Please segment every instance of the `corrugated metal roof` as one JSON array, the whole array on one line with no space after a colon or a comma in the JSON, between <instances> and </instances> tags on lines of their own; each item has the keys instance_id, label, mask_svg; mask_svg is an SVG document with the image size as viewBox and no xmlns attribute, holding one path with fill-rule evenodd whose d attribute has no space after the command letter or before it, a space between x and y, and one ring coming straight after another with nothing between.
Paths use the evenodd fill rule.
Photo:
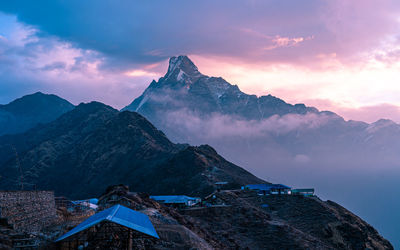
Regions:
<instances>
[{"instance_id":1,"label":"corrugated metal roof","mask_svg":"<svg viewBox=\"0 0 400 250\"><path fill-rule=\"evenodd\" d=\"M185 203L189 201L195 201L201 198L191 197L184 195L166 195L164 196L150 196L151 199L161 202L168 203Z\"/></svg>"},{"instance_id":2,"label":"corrugated metal roof","mask_svg":"<svg viewBox=\"0 0 400 250\"><path fill-rule=\"evenodd\" d=\"M146 234L154 237L159 239L159 237L147 215L144 214L125 207L121 205L115 205L90 217L84 221L76 227L59 238L55 242L60 241L65 239L88 228L97 224L103 221L109 221L129 228Z\"/></svg>"}]
</instances>

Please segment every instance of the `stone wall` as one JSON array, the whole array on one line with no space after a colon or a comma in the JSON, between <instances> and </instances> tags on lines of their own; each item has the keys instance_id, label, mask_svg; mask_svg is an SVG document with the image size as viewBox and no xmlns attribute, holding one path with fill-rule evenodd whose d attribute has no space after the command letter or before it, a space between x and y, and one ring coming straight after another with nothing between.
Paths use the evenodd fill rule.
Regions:
<instances>
[{"instance_id":1,"label":"stone wall","mask_svg":"<svg viewBox=\"0 0 400 250\"><path fill-rule=\"evenodd\" d=\"M0 191L0 218L5 218L8 222L16 231L25 232L39 232L43 228L52 223L56 217L56 210L55 205L54 192L50 191Z\"/></svg>"}]
</instances>

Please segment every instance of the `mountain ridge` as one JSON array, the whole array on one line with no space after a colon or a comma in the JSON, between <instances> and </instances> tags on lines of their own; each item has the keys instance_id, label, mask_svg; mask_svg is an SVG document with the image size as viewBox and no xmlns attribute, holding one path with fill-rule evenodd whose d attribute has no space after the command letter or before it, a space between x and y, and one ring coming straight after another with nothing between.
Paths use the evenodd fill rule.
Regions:
<instances>
[{"instance_id":1,"label":"mountain ridge","mask_svg":"<svg viewBox=\"0 0 400 250\"><path fill-rule=\"evenodd\" d=\"M75 106L66 100L55 95L47 94L40 92L33 93L35 94L26 95L7 104L0 105L0 135L21 133L40 124L51 122L66 112L72 110Z\"/></svg>"},{"instance_id":2,"label":"mountain ridge","mask_svg":"<svg viewBox=\"0 0 400 250\"><path fill-rule=\"evenodd\" d=\"M197 147L173 143L159 130L138 113L126 111L120 112L106 105L96 102L86 104L80 104L73 110L64 114L53 122L34 128L20 135L9 135L0 137L0 146L6 154L0 154L0 168L3 180L0 184L0 188L17 187L20 173L16 171L14 155L11 148L7 146L12 144L16 148L23 173L24 183L38 188L55 190L56 194L80 198L98 195L100 191L113 184L126 183L139 191L157 194L173 194L204 195L213 190L216 181L230 181L231 187L239 187L249 182L263 183L265 182L219 156L215 150L205 145Z\"/></svg>"},{"instance_id":3,"label":"mountain ridge","mask_svg":"<svg viewBox=\"0 0 400 250\"><path fill-rule=\"evenodd\" d=\"M201 74L198 70L197 66L186 56L179 56L170 58L167 73L162 77L157 82L153 80L149 87L145 90L143 94L134 100L131 104L121 109L140 112L145 114L149 113L144 106L150 100L157 103L147 105L153 105L158 107L157 102L157 97L164 92L169 92L180 91L176 95L172 97L175 100L182 100L186 101L185 106L190 103L191 96L210 102L219 112L224 113L234 112L229 107L229 102L233 102L239 110L241 105L249 106L233 113L241 117L259 120L268 117L277 113L281 115L289 113L297 113L304 114L308 112L316 113L320 111L313 107L307 107L303 104L299 104L291 105L278 98L271 95L263 96L258 97L254 95L249 95L242 92L237 85L232 85L220 77L211 77ZM203 115L208 112L203 112L194 105L190 105L189 109L196 111L200 111ZM191 95L186 99L185 95ZM267 107L272 105L276 107ZM257 112L251 111L256 109ZM177 106L184 106L177 104Z\"/></svg>"}]
</instances>

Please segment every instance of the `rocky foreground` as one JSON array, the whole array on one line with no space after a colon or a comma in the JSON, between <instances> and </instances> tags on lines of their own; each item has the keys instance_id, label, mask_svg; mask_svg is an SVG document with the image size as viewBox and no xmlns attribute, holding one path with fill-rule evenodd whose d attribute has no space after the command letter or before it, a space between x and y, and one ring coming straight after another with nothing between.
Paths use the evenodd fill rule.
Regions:
<instances>
[{"instance_id":1,"label":"rocky foreground","mask_svg":"<svg viewBox=\"0 0 400 250\"><path fill-rule=\"evenodd\" d=\"M323 201L316 197L309 198L300 196L281 195L271 196L259 196L254 191L236 190L224 190L209 196L204 200L214 205L206 207L197 207L182 209L178 209L167 207L150 199L147 194L129 192L125 186L115 186L100 198L99 204L102 209L109 207L116 203L120 203L135 210L143 212L149 216L161 239L137 238L133 244L139 249L393 249L392 245L380 235L375 229L358 217L332 201ZM62 229L66 231L71 228Z\"/></svg>"}]
</instances>

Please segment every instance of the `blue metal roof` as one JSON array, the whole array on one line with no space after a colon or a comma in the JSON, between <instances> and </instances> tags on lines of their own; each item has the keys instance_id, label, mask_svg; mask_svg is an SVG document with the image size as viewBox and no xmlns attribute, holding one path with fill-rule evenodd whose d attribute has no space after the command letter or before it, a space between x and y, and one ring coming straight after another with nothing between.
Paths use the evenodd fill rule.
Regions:
<instances>
[{"instance_id":1,"label":"blue metal roof","mask_svg":"<svg viewBox=\"0 0 400 250\"><path fill-rule=\"evenodd\" d=\"M98 199L96 198L90 198L92 199L80 200L70 201L74 204L77 204L86 203L84 202L93 204L97 205L98 203Z\"/></svg>"},{"instance_id":2,"label":"blue metal roof","mask_svg":"<svg viewBox=\"0 0 400 250\"><path fill-rule=\"evenodd\" d=\"M96 198L92 198L88 200L90 201L89 202L93 204L97 204L96 205L98 204L98 199Z\"/></svg>"},{"instance_id":3,"label":"blue metal roof","mask_svg":"<svg viewBox=\"0 0 400 250\"><path fill-rule=\"evenodd\" d=\"M281 184L249 184L245 186L247 188L257 190L263 190L267 191L274 188L277 189L291 189L291 187Z\"/></svg>"},{"instance_id":4,"label":"blue metal roof","mask_svg":"<svg viewBox=\"0 0 400 250\"><path fill-rule=\"evenodd\" d=\"M200 198L185 196L187 195L165 195L163 196L150 196L151 199L161 202L168 203L184 203L188 201L195 201Z\"/></svg>"},{"instance_id":5,"label":"blue metal roof","mask_svg":"<svg viewBox=\"0 0 400 250\"><path fill-rule=\"evenodd\" d=\"M249 184L245 186L246 188L258 190L270 190L271 187L269 185L265 184Z\"/></svg>"},{"instance_id":6,"label":"blue metal roof","mask_svg":"<svg viewBox=\"0 0 400 250\"><path fill-rule=\"evenodd\" d=\"M273 184L272 188L288 189L291 189L291 187L281 184Z\"/></svg>"},{"instance_id":7,"label":"blue metal roof","mask_svg":"<svg viewBox=\"0 0 400 250\"><path fill-rule=\"evenodd\" d=\"M103 221L109 221L126 227L146 234L154 237L159 239L159 237L147 215L144 214L125 207L121 205L116 205L112 207L95 214L84 221L76 227L59 238L55 242L60 241L65 239L88 228L97 224Z\"/></svg>"}]
</instances>

